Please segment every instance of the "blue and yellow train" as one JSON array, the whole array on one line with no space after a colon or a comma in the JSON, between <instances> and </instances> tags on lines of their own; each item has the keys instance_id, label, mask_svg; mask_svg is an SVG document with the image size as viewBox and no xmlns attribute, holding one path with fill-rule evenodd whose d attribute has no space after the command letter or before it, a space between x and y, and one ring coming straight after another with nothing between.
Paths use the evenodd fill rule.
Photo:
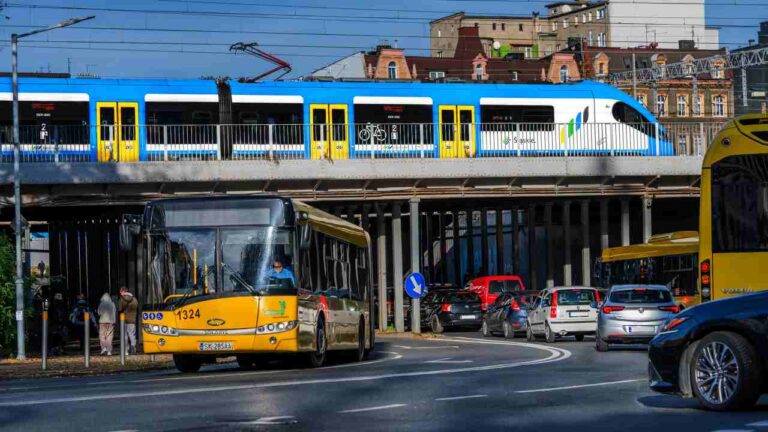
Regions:
<instances>
[{"instance_id":1,"label":"blue and yellow train","mask_svg":"<svg viewBox=\"0 0 768 432\"><path fill-rule=\"evenodd\" d=\"M348 159L407 154L436 158L456 158L511 155L613 154L670 155L674 152L652 114L627 94L604 84L589 82L562 85L518 84L335 82L270 82L250 84L209 80L162 80L29 77L20 79L21 144L24 154L43 156L56 154L57 160L123 161L183 159L189 156L229 159L265 155L312 159ZM11 152L11 88L9 78L0 79L0 150L5 159Z\"/></svg>"}]
</instances>

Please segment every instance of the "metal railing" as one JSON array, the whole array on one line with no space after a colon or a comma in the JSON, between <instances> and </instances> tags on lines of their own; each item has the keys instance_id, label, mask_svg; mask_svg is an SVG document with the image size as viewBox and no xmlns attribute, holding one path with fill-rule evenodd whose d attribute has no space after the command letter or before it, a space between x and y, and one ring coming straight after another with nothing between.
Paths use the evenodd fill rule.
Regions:
<instances>
[{"instance_id":1,"label":"metal railing","mask_svg":"<svg viewBox=\"0 0 768 432\"><path fill-rule=\"evenodd\" d=\"M77 125L39 125L21 126L21 162L96 162L250 160L318 159L323 160L356 159L503 158L511 157L652 156L702 156L724 121L627 124L611 123L460 123L441 124L423 123L295 124L105 125L99 126ZM13 149L10 126L0 127L0 163L13 163Z\"/></svg>"}]
</instances>

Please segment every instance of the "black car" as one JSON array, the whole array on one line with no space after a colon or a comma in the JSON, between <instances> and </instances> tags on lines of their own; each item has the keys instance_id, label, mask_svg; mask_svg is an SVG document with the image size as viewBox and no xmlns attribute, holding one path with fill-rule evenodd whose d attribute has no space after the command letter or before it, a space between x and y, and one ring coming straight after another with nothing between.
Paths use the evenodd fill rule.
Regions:
<instances>
[{"instance_id":1,"label":"black car","mask_svg":"<svg viewBox=\"0 0 768 432\"><path fill-rule=\"evenodd\" d=\"M434 333L441 333L446 328L469 328L476 330L480 328L482 321L481 301L478 295L468 290L437 290L427 294L421 301L421 322L423 326L429 326Z\"/></svg>"},{"instance_id":2,"label":"black car","mask_svg":"<svg viewBox=\"0 0 768 432\"><path fill-rule=\"evenodd\" d=\"M666 323L659 334L649 344L649 377L651 389L658 392L679 394L685 397L695 397L707 408L720 411L742 408L753 405L762 393L767 393L766 379L768 371L768 291L704 303L676 315Z\"/></svg>"},{"instance_id":3,"label":"black car","mask_svg":"<svg viewBox=\"0 0 768 432\"><path fill-rule=\"evenodd\" d=\"M482 325L482 336L489 337L497 332L502 332L505 338L512 339L520 333L525 334L527 327L528 306L536 296L536 292L516 291L518 292L504 292L498 296L485 313Z\"/></svg>"}]
</instances>

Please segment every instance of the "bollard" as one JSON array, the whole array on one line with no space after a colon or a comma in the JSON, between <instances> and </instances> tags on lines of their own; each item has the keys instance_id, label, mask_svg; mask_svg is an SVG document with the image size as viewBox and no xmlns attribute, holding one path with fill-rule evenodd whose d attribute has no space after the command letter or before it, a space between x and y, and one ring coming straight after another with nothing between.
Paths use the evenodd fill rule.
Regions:
<instances>
[{"instance_id":1,"label":"bollard","mask_svg":"<svg viewBox=\"0 0 768 432\"><path fill-rule=\"evenodd\" d=\"M125 313L120 313L119 317L120 325L120 359L121 365L125 365L126 356L125 347L125 330L126 332L125 323Z\"/></svg>"},{"instance_id":2,"label":"bollard","mask_svg":"<svg viewBox=\"0 0 768 432\"><path fill-rule=\"evenodd\" d=\"M84 314L84 319L85 323L84 328L84 347L85 365L86 369L90 367L90 312L86 311Z\"/></svg>"},{"instance_id":3,"label":"bollard","mask_svg":"<svg viewBox=\"0 0 768 432\"><path fill-rule=\"evenodd\" d=\"M47 370L48 341L48 312L46 307L42 314L42 370Z\"/></svg>"}]
</instances>

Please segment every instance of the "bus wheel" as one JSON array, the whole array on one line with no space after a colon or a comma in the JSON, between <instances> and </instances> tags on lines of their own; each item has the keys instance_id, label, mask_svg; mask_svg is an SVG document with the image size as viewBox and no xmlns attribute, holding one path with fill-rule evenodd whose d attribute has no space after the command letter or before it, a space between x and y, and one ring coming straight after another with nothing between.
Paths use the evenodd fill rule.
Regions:
<instances>
[{"instance_id":1,"label":"bus wheel","mask_svg":"<svg viewBox=\"0 0 768 432\"><path fill-rule=\"evenodd\" d=\"M358 327L358 346L354 360L357 362L360 362L366 359L367 355L366 348L365 326L365 322L361 317Z\"/></svg>"},{"instance_id":2,"label":"bus wheel","mask_svg":"<svg viewBox=\"0 0 768 432\"><path fill-rule=\"evenodd\" d=\"M237 355L236 358L238 364L241 370L252 370L254 367L254 359L252 356L246 355Z\"/></svg>"},{"instance_id":3,"label":"bus wheel","mask_svg":"<svg viewBox=\"0 0 768 432\"><path fill-rule=\"evenodd\" d=\"M184 355L174 354L173 357L174 363L176 367L180 372L185 373L193 373L199 371L202 364L202 360L199 357L191 355Z\"/></svg>"},{"instance_id":4,"label":"bus wheel","mask_svg":"<svg viewBox=\"0 0 768 432\"><path fill-rule=\"evenodd\" d=\"M308 355L308 362L310 367L317 368L322 367L325 362L327 354L327 344L324 325L324 321L321 317L318 321L316 332L316 349Z\"/></svg>"}]
</instances>

